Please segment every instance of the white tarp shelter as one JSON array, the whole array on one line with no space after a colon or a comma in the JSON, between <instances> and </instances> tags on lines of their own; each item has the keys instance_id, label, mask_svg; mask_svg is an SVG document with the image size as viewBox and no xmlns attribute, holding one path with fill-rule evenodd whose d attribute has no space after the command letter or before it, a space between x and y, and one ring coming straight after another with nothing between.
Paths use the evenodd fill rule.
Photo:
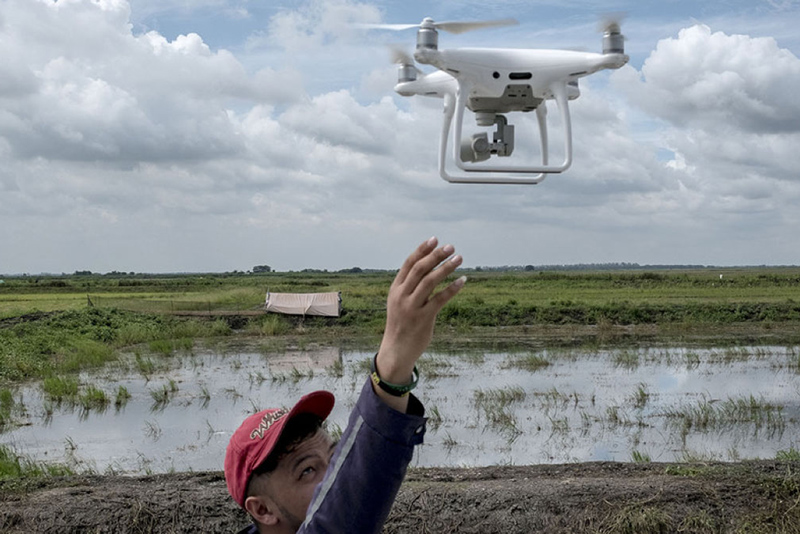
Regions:
<instances>
[{"instance_id":1,"label":"white tarp shelter","mask_svg":"<svg viewBox=\"0 0 800 534\"><path fill-rule=\"evenodd\" d=\"M265 311L270 312L293 315L311 315L318 316L339 317L341 312L341 296L340 292L299 294L295 293L275 293L267 292L265 306Z\"/></svg>"}]
</instances>

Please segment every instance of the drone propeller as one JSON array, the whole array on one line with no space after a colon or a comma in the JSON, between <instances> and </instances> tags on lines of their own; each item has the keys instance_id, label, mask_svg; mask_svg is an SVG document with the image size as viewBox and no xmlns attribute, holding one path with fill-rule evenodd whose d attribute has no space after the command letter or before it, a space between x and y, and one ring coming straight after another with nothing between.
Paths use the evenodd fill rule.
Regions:
<instances>
[{"instance_id":1,"label":"drone propeller","mask_svg":"<svg viewBox=\"0 0 800 534\"><path fill-rule=\"evenodd\" d=\"M612 13L608 13L602 16L598 21L597 27L599 32L604 33L621 33L621 23L626 17L626 13L622 12L614 12Z\"/></svg>"},{"instance_id":2,"label":"drone propeller","mask_svg":"<svg viewBox=\"0 0 800 534\"><path fill-rule=\"evenodd\" d=\"M389 49L392 62L398 65L398 81L399 83L417 80L419 76L425 74L416 66L414 58L406 52L406 50L399 45L395 44L396 45L389 45Z\"/></svg>"},{"instance_id":3,"label":"drone propeller","mask_svg":"<svg viewBox=\"0 0 800 534\"><path fill-rule=\"evenodd\" d=\"M365 29L380 29L396 31L400 31L417 28L429 28L457 34L484 28L517 25L518 21L512 18L502 19L487 21L460 22L456 21L440 22L434 22L431 18L426 18L421 23L415 24L359 24L358 27Z\"/></svg>"},{"instance_id":4,"label":"drone propeller","mask_svg":"<svg viewBox=\"0 0 800 534\"><path fill-rule=\"evenodd\" d=\"M598 22L598 31L603 32L603 54L624 54L624 44L625 38L621 31L621 22L625 17L625 13L617 12L619 13L611 13L604 15Z\"/></svg>"},{"instance_id":5,"label":"drone propeller","mask_svg":"<svg viewBox=\"0 0 800 534\"><path fill-rule=\"evenodd\" d=\"M396 44L394 45L389 45L390 55L392 63L411 66L415 65L415 59L401 46Z\"/></svg>"}]
</instances>

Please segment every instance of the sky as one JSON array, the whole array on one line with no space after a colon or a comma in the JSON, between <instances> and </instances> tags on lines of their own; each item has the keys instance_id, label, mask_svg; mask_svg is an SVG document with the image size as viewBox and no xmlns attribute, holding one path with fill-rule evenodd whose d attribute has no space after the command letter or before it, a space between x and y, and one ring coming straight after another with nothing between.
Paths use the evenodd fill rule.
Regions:
<instances>
[{"instance_id":1,"label":"sky","mask_svg":"<svg viewBox=\"0 0 800 534\"><path fill-rule=\"evenodd\" d=\"M577 0L442 1L261 0L0 0L0 273L70 273L75 271L200 272L243 270L266 264L277 270L365 268L397 268L416 245L433 235L455 246L466 266L537 265L620 262L647 264L800 265L800 0L619 1ZM581 79L581 97L571 103L574 151L572 168L537 185L449 185L438 176L437 157L442 101L394 94L397 76L387 44L413 49L415 31L354 30L357 23L416 23L428 16L438 21L516 18L520 25L455 35L440 33L440 48L472 47L602 49L598 21L609 12L622 13L629 65ZM536 145L534 114L508 116L518 129L516 155Z\"/></svg>"}]
</instances>

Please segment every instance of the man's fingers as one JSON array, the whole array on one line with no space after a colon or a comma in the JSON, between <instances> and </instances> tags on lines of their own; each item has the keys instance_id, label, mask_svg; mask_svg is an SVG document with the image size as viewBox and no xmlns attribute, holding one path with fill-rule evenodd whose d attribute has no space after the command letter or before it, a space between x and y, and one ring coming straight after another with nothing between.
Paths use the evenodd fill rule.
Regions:
<instances>
[{"instance_id":1,"label":"man's fingers","mask_svg":"<svg viewBox=\"0 0 800 534\"><path fill-rule=\"evenodd\" d=\"M416 292L418 287L423 280L441 263L455 251L451 244L443 247L433 250L425 256L418 260L411 268L408 274L403 282L405 294L411 294Z\"/></svg>"},{"instance_id":2,"label":"man's fingers","mask_svg":"<svg viewBox=\"0 0 800 534\"><path fill-rule=\"evenodd\" d=\"M413 291L412 298L422 304L428 300L435 288L451 274L457 268L462 264L462 258L459 254L448 259L421 279L417 286Z\"/></svg>"},{"instance_id":3,"label":"man's fingers","mask_svg":"<svg viewBox=\"0 0 800 534\"><path fill-rule=\"evenodd\" d=\"M429 299L429 305L432 306L437 314L447 302L457 294L464 286L467 280L467 276L462 276L453 282L444 289Z\"/></svg>"},{"instance_id":4,"label":"man's fingers","mask_svg":"<svg viewBox=\"0 0 800 534\"><path fill-rule=\"evenodd\" d=\"M396 275L394 283L398 285L404 283L412 269L417 263L434 249L438 243L437 237L431 237L426 241L419 245L415 251L407 258Z\"/></svg>"}]
</instances>

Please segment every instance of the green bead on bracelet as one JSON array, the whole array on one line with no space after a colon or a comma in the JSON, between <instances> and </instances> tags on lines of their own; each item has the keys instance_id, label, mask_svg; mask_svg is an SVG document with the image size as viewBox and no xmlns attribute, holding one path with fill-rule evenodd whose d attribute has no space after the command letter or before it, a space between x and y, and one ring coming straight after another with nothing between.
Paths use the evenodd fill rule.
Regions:
<instances>
[{"instance_id":1,"label":"green bead on bracelet","mask_svg":"<svg viewBox=\"0 0 800 534\"><path fill-rule=\"evenodd\" d=\"M415 388L418 383L419 378L419 374L416 366L414 366L412 373L412 380L410 384L400 385L387 382L378 375L376 364L377 358L377 352L372 361L371 370L371 379L375 386L379 387L384 391L389 394L396 397L402 397L406 396Z\"/></svg>"}]
</instances>

